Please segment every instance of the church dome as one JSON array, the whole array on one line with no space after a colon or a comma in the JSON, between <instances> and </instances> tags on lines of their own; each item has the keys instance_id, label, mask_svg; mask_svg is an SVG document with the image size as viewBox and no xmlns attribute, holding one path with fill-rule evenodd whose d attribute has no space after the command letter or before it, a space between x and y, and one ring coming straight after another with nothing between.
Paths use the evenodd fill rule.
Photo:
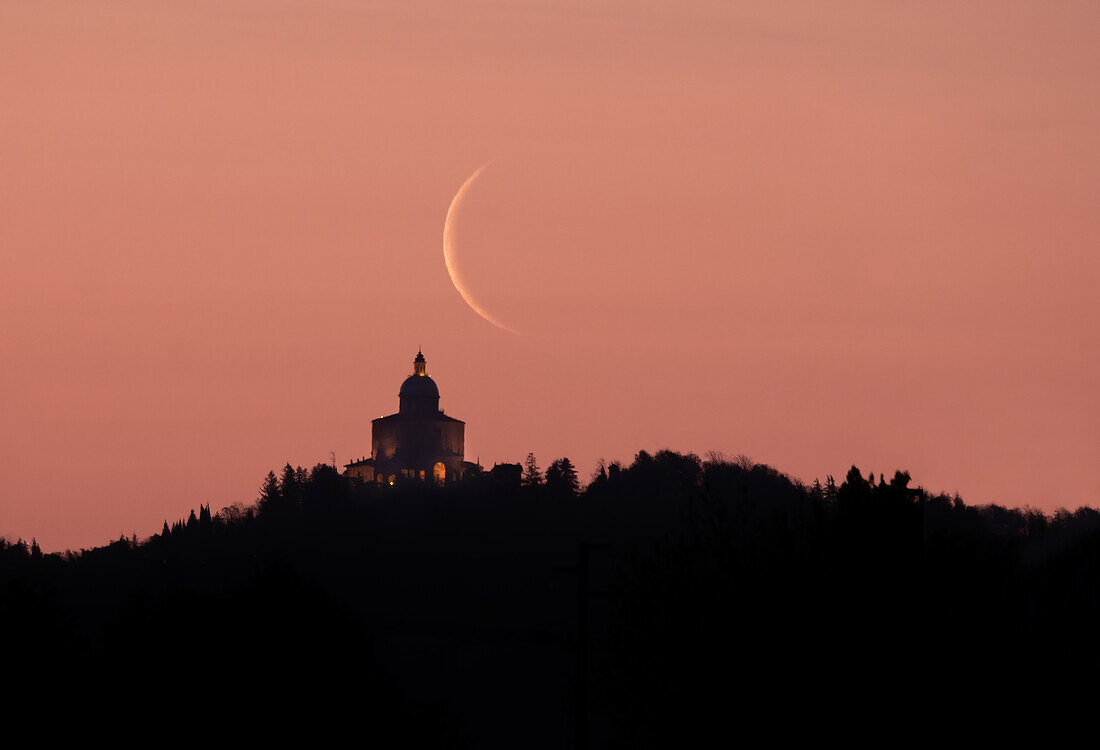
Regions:
<instances>
[{"instance_id":1,"label":"church dome","mask_svg":"<svg viewBox=\"0 0 1100 750\"><path fill-rule=\"evenodd\" d=\"M439 399L439 394L438 387L430 376L413 374L406 378L400 387L399 398L430 398Z\"/></svg>"},{"instance_id":2,"label":"church dome","mask_svg":"<svg viewBox=\"0 0 1100 750\"><path fill-rule=\"evenodd\" d=\"M399 412L403 414L424 416L438 413L439 393L438 389L432 378L426 373L426 362L421 351L414 360L414 371L402 384L399 394Z\"/></svg>"}]
</instances>

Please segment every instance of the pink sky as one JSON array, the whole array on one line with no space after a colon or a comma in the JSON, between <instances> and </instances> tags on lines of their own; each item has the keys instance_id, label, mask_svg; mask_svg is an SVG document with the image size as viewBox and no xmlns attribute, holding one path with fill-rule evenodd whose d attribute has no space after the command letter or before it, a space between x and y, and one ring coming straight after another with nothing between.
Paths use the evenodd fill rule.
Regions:
<instances>
[{"instance_id":1,"label":"pink sky","mask_svg":"<svg viewBox=\"0 0 1100 750\"><path fill-rule=\"evenodd\" d=\"M600 458L629 461L638 449L743 453L808 482L858 466L878 473L907 468L926 489L961 493L967 501L1046 508L1100 505L1100 102L1100 3L881 3L576 2L142 1L5 2L0 9L0 535L36 539L48 550L100 545L121 534L146 536L200 504L251 502L268 469L369 454L370 419L395 410L397 389L422 345L448 413L467 421L467 458L484 463L570 455L587 476ZM513 337L477 317L451 285L442 257L442 222L457 187L489 158L498 159L471 188L458 228L463 272L480 304L527 335Z\"/></svg>"}]
</instances>

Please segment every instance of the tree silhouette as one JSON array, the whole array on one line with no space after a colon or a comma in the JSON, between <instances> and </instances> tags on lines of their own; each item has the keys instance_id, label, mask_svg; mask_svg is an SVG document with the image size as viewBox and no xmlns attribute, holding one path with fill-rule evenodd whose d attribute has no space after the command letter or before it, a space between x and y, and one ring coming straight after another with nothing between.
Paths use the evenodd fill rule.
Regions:
<instances>
[{"instance_id":1,"label":"tree silhouette","mask_svg":"<svg viewBox=\"0 0 1100 750\"><path fill-rule=\"evenodd\" d=\"M273 508L280 503L282 496L279 481L274 472L269 471L261 487L259 499L259 507L261 511Z\"/></svg>"},{"instance_id":2,"label":"tree silhouette","mask_svg":"<svg viewBox=\"0 0 1100 750\"><path fill-rule=\"evenodd\" d=\"M522 486L529 488L539 487L543 481L542 475L537 463L536 459L533 453L529 452L525 460L523 477L522 478Z\"/></svg>"},{"instance_id":3,"label":"tree silhouette","mask_svg":"<svg viewBox=\"0 0 1100 750\"><path fill-rule=\"evenodd\" d=\"M305 471L300 467L295 468L288 462L283 469L279 485L283 504L289 508L299 506L302 501L307 477Z\"/></svg>"},{"instance_id":4,"label":"tree silhouette","mask_svg":"<svg viewBox=\"0 0 1100 750\"><path fill-rule=\"evenodd\" d=\"M941 715L926 697L957 683L978 695L1009 684L1025 698L1055 684L1077 685L1100 674L1100 510L1055 511L966 505L956 496L927 493L903 470L869 479L854 465L839 488L831 476L808 487L770 467L743 460L662 450L640 451L628 467L613 461L582 490L568 458L552 462L539 493L488 477L441 487L412 481L393 488L350 482L326 464L268 474L255 506L236 504L213 514L207 503L146 541L126 537L80 553L43 553L35 542L0 540L0 642L6 643L10 682L44 674L44 697L132 694L180 704L196 682L229 705L233 695L257 695L257 704L225 715L275 727L288 715L355 724L364 740L385 746L506 746L518 736L535 738L524 746L571 747L570 725L581 702L568 699L583 663L589 664L591 746L648 747L729 744L770 719L821 727L821 712L915 710L925 724ZM577 551L598 540L606 550L578 565ZM583 619L590 659L577 658ZM284 484L298 500L281 507ZM543 479L531 454L528 476Z\"/></svg>"},{"instance_id":5,"label":"tree silhouette","mask_svg":"<svg viewBox=\"0 0 1100 750\"><path fill-rule=\"evenodd\" d=\"M585 489L585 493L586 497L600 497L605 495L608 491L610 480L606 463L603 459L600 459L588 485Z\"/></svg>"},{"instance_id":6,"label":"tree silhouette","mask_svg":"<svg viewBox=\"0 0 1100 750\"><path fill-rule=\"evenodd\" d=\"M569 458L563 457L551 463L545 472L545 483L547 491L552 495L567 496L575 496L579 490L579 484L576 470Z\"/></svg>"}]
</instances>

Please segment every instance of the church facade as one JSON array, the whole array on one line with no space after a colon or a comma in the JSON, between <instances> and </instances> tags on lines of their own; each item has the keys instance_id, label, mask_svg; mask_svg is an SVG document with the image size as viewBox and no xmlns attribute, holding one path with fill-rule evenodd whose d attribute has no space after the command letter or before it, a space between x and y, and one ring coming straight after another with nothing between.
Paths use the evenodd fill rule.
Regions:
<instances>
[{"instance_id":1,"label":"church facade","mask_svg":"<svg viewBox=\"0 0 1100 750\"><path fill-rule=\"evenodd\" d=\"M428 481L443 484L460 479L468 466L464 459L464 422L446 415L439 407L439 391L433 379L426 374L426 359L419 351L413 363L413 371L400 386L398 413L372 420L372 456L345 464L345 475L365 481L391 485L404 480Z\"/></svg>"}]
</instances>

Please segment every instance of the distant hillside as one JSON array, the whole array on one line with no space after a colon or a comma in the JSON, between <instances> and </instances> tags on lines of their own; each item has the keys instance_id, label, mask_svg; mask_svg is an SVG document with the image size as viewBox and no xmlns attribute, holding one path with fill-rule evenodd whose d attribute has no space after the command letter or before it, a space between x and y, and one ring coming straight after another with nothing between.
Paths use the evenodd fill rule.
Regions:
<instances>
[{"instance_id":1,"label":"distant hillside","mask_svg":"<svg viewBox=\"0 0 1100 750\"><path fill-rule=\"evenodd\" d=\"M197 688L210 705L234 706L229 718L305 725L323 713L327 727L353 726L358 735L405 746L572 747L587 739L595 746L666 747L767 723L783 712L813 715L852 702L886 711L946 683L973 695L994 695L1010 684L1020 696L1055 681L1098 675L1100 650L1100 512L1089 509L1054 514L972 505L914 488L907 473L865 478L854 466L843 481L805 486L766 466L664 451L638 454L631 466L603 466L583 489L566 458L539 472L533 457L518 481L478 474L447 488L415 483L384 487L348 481L326 465L268 475L256 504L212 512L205 506L142 543L125 539L75 555L46 554L21 542L0 544L0 625L7 673L54 696L75 675L98 686L85 699L125 696L136 706L169 706L192 700Z\"/></svg>"}]
</instances>

